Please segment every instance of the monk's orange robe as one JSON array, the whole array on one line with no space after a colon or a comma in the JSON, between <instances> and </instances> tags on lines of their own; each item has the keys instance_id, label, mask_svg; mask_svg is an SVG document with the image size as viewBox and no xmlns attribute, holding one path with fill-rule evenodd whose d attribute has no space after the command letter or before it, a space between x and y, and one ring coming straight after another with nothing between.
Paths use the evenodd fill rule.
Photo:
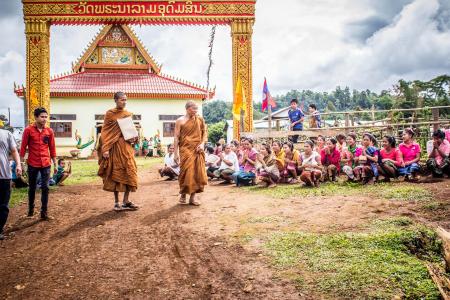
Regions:
<instances>
[{"instance_id":1,"label":"monk's orange robe","mask_svg":"<svg viewBox=\"0 0 450 300\"><path fill-rule=\"evenodd\" d=\"M116 192L124 192L127 190L134 192L137 188L137 168L134 156L134 150L132 145L125 141L117 121L117 119L121 119L133 115L126 110L114 108L107 111L105 117L101 133L101 151L99 151L99 169L98 174L103 180L103 188L105 191ZM105 159L102 154L109 151L109 158Z\"/></svg>"},{"instance_id":2,"label":"monk's orange robe","mask_svg":"<svg viewBox=\"0 0 450 300\"><path fill-rule=\"evenodd\" d=\"M206 140L206 126L204 121L201 117L197 116L190 119L180 127L179 147L180 161L180 172L179 176L180 194L189 194L200 193L204 191L204 186L207 185L207 178L204 152L197 153L196 148Z\"/></svg>"}]
</instances>

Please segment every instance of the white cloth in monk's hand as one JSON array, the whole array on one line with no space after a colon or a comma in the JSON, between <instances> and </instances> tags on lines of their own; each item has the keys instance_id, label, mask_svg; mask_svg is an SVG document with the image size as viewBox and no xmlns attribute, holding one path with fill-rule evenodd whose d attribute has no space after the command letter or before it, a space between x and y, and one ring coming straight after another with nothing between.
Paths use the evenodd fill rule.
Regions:
<instances>
[{"instance_id":1,"label":"white cloth in monk's hand","mask_svg":"<svg viewBox=\"0 0 450 300\"><path fill-rule=\"evenodd\" d=\"M220 159L217 155L213 154L207 154L206 159L206 167L218 167L218 163Z\"/></svg>"},{"instance_id":2,"label":"white cloth in monk's hand","mask_svg":"<svg viewBox=\"0 0 450 300\"><path fill-rule=\"evenodd\" d=\"M174 160L174 154L173 154L167 153L164 159L164 165L172 169L176 175L179 175L180 171L180 167L179 166Z\"/></svg>"},{"instance_id":3,"label":"white cloth in monk's hand","mask_svg":"<svg viewBox=\"0 0 450 300\"><path fill-rule=\"evenodd\" d=\"M117 119L118 124L121 130L123 136L126 141L133 139L138 137L138 132L134 124L131 116L129 117L124 118L120 119Z\"/></svg>"},{"instance_id":4,"label":"white cloth in monk's hand","mask_svg":"<svg viewBox=\"0 0 450 300\"><path fill-rule=\"evenodd\" d=\"M220 165L219 170L231 169L235 171L235 172L239 171L239 164L237 156L235 152L232 151L228 154L223 153L224 156L222 160ZM232 163L232 165L230 166L225 163L224 160L228 160L227 161Z\"/></svg>"}]
</instances>

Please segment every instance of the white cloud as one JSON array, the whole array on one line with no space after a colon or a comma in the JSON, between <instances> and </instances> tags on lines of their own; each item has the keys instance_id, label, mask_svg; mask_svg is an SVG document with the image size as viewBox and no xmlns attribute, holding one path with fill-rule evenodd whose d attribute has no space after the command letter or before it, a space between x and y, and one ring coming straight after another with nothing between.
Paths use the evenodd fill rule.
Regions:
<instances>
[{"instance_id":1,"label":"white cloud","mask_svg":"<svg viewBox=\"0 0 450 300\"><path fill-rule=\"evenodd\" d=\"M447 0L296 0L258 0L257 5L257 18L254 30L253 42L254 100L260 100L263 80L266 76L273 95L280 94L292 89L332 90L338 85L359 89L370 89L377 91L389 88L400 78L425 80L444 73L450 69L450 6ZM208 63L208 47L210 27L185 27L144 26L134 28L158 63L163 63L163 72L200 84L206 85L206 71ZM4 29L0 46L0 107L12 106L20 114L20 103L12 91L13 81L23 83L25 78L25 43L20 6L8 7L8 15L0 15L0 27ZM70 71L72 61L77 59L97 31L99 27L68 27L58 26L51 29L51 74ZM218 27L214 51L214 64L211 76L212 86L217 85L217 98L227 100L232 98L232 73L230 28Z\"/></svg>"}]
</instances>

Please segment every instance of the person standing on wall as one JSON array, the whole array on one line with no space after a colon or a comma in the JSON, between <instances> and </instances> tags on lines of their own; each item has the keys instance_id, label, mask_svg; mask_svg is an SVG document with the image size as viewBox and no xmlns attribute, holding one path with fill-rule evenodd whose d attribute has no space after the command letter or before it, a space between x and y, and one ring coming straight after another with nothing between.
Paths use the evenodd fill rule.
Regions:
<instances>
[{"instance_id":1,"label":"person standing on wall","mask_svg":"<svg viewBox=\"0 0 450 300\"><path fill-rule=\"evenodd\" d=\"M57 168L56 151L54 133L52 129L46 126L47 121L49 116L47 110L42 107L34 109L35 122L27 127L23 132L20 154L21 159L23 160L28 149L28 157L26 161L28 168L29 191L28 192L28 217L34 216L35 196L38 174L41 176L41 220L48 220L53 219L48 216L48 201L49 189L48 185L51 169L51 162L53 162L55 172Z\"/></svg>"},{"instance_id":2,"label":"person standing on wall","mask_svg":"<svg viewBox=\"0 0 450 300\"><path fill-rule=\"evenodd\" d=\"M290 103L290 109L288 113L289 118L290 122L290 130L293 131L302 131L303 129L303 124L305 116L303 112L298 107L298 100L296 99L292 99ZM294 144L298 142L298 139L299 135L294 135L290 137L290 141Z\"/></svg>"}]
</instances>

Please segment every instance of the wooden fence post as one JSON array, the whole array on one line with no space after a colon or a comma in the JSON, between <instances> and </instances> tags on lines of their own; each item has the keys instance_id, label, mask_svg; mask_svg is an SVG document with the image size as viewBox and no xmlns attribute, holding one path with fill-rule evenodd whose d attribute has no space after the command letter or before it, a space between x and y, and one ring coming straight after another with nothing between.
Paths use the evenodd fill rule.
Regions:
<instances>
[{"instance_id":1,"label":"wooden fence post","mask_svg":"<svg viewBox=\"0 0 450 300\"><path fill-rule=\"evenodd\" d=\"M432 108L432 117L434 122L439 122L439 108ZM439 129L439 125L440 124L436 123L434 124L433 125L433 130L436 131Z\"/></svg>"}]
</instances>

